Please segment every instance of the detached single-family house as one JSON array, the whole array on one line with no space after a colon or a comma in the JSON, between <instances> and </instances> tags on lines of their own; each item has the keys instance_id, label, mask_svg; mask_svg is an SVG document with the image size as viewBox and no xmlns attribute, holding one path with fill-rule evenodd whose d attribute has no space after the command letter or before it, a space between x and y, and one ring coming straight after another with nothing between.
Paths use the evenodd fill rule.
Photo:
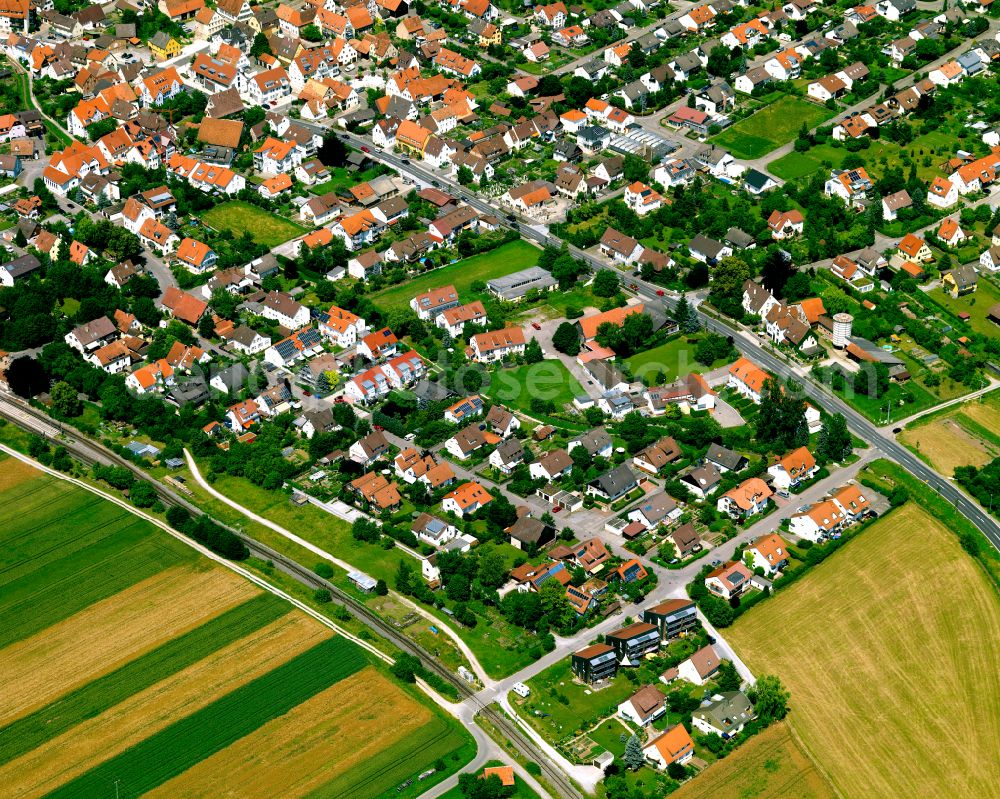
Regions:
<instances>
[{"instance_id":1,"label":"detached single-family house","mask_svg":"<svg viewBox=\"0 0 1000 799\"><path fill-rule=\"evenodd\" d=\"M667 709L665 694L653 686L645 686L638 691L618 706L618 714L623 718L641 727L648 725L665 713Z\"/></svg>"},{"instance_id":2,"label":"detached single-family house","mask_svg":"<svg viewBox=\"0 0 1000 799\"><path fill-rule=\"evenodd\" d=\"M709 573L704 580L706 588L712 593L727 601L739 596L747 589L753 576L751 572L741 561L731 561L723 564Z\"/></svg>"},{"instance_id":3,"label":"detached single-family house","mask_svg":"<svg viewBox=\"0 0 1000 799\"><path fill-rule=\"evenodd\" d=\"M760 568L764 570L765 574L770 575L782 570L788 563L788 550L786 542L776 533L770 533L755 539L745 552L745 557L749 562L750 567L754 569Z\"/></svg>"},{"instance_id":4,"label":"detached single-family house","mask_svg":"<svg viewBox=\"0 0 1000 799\"><path fill-rule=\"evenodd\" d=\"M699 686L703 685L717 674L722 660L712 645L708 644L695 652L687 659L678 665L678 677Z\"/></svg>"},{"instance_id":5,"label":"detached single-family house","mask_svg":"<svg viewBox=\"0 0 1000 799\"><path fill-rule=\"evenodd\" d=\"M674 763L683 765L689 762L694 756L694 744L689 733L683 725L679 724L672 727L649 743L643 749L643 753L649 763L662 770Z\"/></svg>"},{"instance_id":6,"label":"detached single-family house","mask_svg":"<svg viewBox=\"0 0 1000 799\"><path fill-rule=\"evenodd\" d=\"M768 468L768 472L772 476L774 489L780 494L786 494L790 489L812 478L818 469L815 459L809 450L803 446L787 454L781 458L773 465Z\"/></svg>"},{"instance_id":7,"label":"detached single-family house","mask_svg":"<svg viewBox=\"0 0 1000 799\"><path fill-rule=\"evenodd\" d=\"M738 734L748 722L752 721L754 717L752 705L746 695L738 692L725 692L713 695L711 703L695 711L692 716L692 727L705 734L717 734L726 740Z\"/></svg>"}]
</instances>

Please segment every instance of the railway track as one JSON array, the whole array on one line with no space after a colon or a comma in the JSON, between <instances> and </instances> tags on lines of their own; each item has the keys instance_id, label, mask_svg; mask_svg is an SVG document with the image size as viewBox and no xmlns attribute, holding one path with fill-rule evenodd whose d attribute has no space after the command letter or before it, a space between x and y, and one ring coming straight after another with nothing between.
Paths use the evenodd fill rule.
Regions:
<instances>
[{"instance_id":1,"label":"railway track","mask_svg":"<svg viewBox=\"0 0 1000 799\"><path fill-rule=\"evenodd\" d=\"M474 689L419 645L409 639L364 604L314 572L243 532L212 519L218 524L240 538L255 557L270 562L308 588L328 590L336 603L346 608L351 615L405 653L417 657L428 670L455 687L462 701L469 703L509 739L522 756L539 764L546 779L564 799L582 799L582 793L569 779L508 717L476 699ZM0 394L0 415L23 428L67 449L77 460L89 465L95 464L119 466L129 469L137 478L151 483L163 504L179 506L195 515L207 515L203 510L151 476L135 463L118 455L104 446L85 437L73 428L68 429L23 401L8 394Z\"/></svg>"}]
</instances>

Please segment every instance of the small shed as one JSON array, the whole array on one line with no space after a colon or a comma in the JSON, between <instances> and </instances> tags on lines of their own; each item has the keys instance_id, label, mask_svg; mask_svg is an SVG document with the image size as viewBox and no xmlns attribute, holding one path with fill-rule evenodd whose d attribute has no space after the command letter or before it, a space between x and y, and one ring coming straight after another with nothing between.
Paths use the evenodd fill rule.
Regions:
<instances>
[{"instance_id":1,"label":"small shed","mask_svg":"<svg viewBox=\"0 0 1000 799\"><path fill-rule=\"evenodd\" d=\"M352 571L347 574L348 580L359 589L367 593L374 591L377 585L377 581L370 576L362 572L356 571Z\"/></svg>"}]
</instances>

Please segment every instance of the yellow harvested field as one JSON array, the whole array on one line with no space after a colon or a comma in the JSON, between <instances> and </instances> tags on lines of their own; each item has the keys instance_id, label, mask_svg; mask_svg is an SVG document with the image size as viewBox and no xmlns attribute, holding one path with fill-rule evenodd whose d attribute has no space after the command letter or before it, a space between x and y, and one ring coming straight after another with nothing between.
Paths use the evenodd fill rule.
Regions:
<instances>
[{"instance_id":1,"label":"yellow harvested field","mask_svg":"<svg viewBox=\"0 0 1000 799\"><path fill-rule=\"evenodd\" d=\"M133 659L163 642L180 635L259 593L259 588L230 571L216 568L178 567L165 570L83 610L75 615L32 636L0 650L0 724L6 724Z\"/></svg>"},{"instance_id":2,"label":"yellow harvested field","mask_svg":"<svg viewBox=\"0 0 1000 799\"><path fill-rule=\"evenodd\" d=\"M892 512L804 578L740 618L726 636L756 674L778 674L791 692L789 724L809 755L842 796L857 799L895 797L995 797L1000 780L1000 598L979 566L962 550L954 534L912 502Z\"/></svg>"},{"instance_id":3,"label":"yellow harvested field","mask_svg":"<svg viewBox=\"0 0 1000 799\"><path fill-rule=\"evenodd\" d=\"M961 414L967 417L998 436L1000 436L1000 408L991 394L990 401L984 402L969 402L962 405Z\"/></svg>"},{"instance_id":4,"label":"yellow harvested field","mask_svg":"<svg viewBox=\"0 0 1000 799\"><path fill-rule=\"evenodd\" d=\"M0 460L0 492L12 489L23 483L40 477L42 473L26 463L18 459L4 455Z\"/></svg>"},{"instance_id":5,"label":"yellow harvested field","mask_svg":"<svg viewBox=\"0 0 1000 799\"><path fill-rule=\"evenodd\" d=\"M27 754L0 767L0 781L7 793L25 799L42 796L110 758L243 685L265 674L332 635L332 631L304 614L292 613L219 650L174 675L136 694L100 715L82 723Z\"/></svg>"},{"instance_id":6,"label":"yellow harvested field","mask_svg":"<svg viewBox=\"0 0 1000 799\"><path fill-rule=\"evenodd\" d=\"M905 430L899 437L901 442L909 446L927 458L934 467L946 476L951 476L955 468L961 466L982 466L991 461L992 457L985 444L960 426L956 420L950 417L943 417L926 424Z\"/></svg>"},{"instance_id":7,"label":"yellow harvested field","mask_svg":"<svg viewBox=\"0 0 1000 799\"><path fill-rule=\"evenodd\" d=\"M288 799L305 796L416 731L432 718L429 710L369 666L334 685L285 714L145 795L143 799L180 799L210 796L245 799L267 799L276 796Z\"/></svg>"},{"instance_id":8,"label":"yellow harvested field","mask_svg":"<svg viewBox=\"0 0 1000 799\"><path fill-rule=\"evenodd\" d=\"M753 737L726 758L711 765L702 773L671 795L672 799L834 799L835 793L796 744L787 723L781 721Z\"/></svg>"}]
</instances>

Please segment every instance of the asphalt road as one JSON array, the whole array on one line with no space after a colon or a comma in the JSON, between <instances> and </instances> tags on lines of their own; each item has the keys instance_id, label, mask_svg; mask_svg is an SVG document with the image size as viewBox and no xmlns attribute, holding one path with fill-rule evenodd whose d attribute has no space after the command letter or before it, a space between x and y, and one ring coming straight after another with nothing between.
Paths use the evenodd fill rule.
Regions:
<instances>
[{"instance_id":1,"label":"asphalt road","mask_svg":"<svg viewBox=\"0 0 1000 799\"><path fill-rule=\"evenodd\" d=\"M941 495L979 528L995 548L1000 552L1000 525L982 508L951 482L935 471L824 386L776 355L762 348L759 341L739 326L707 316L699 310L703 326L710 331L732 337L737 348L764 369L781 378L791 378L802 385L804 395L813 403L831 413L842 413L853 433L879 449ZM375 148L369 140L350 133L340 132L342 137L356 147L366 146L370 155L427 184L442 186L480 212L497 216L504 225L516 228L522 236L541 245L562 246L562 240L527 224L511 221L504 210L484 200L440 174L396 155ZM637 285L636 294L649 304L660 303L665 310L672 311L677 298L657 295L658 287L636 277L629 280ZM604 260L568 244L570 252L595 271L610 266Z\"/></svg>"}]
</instances>

